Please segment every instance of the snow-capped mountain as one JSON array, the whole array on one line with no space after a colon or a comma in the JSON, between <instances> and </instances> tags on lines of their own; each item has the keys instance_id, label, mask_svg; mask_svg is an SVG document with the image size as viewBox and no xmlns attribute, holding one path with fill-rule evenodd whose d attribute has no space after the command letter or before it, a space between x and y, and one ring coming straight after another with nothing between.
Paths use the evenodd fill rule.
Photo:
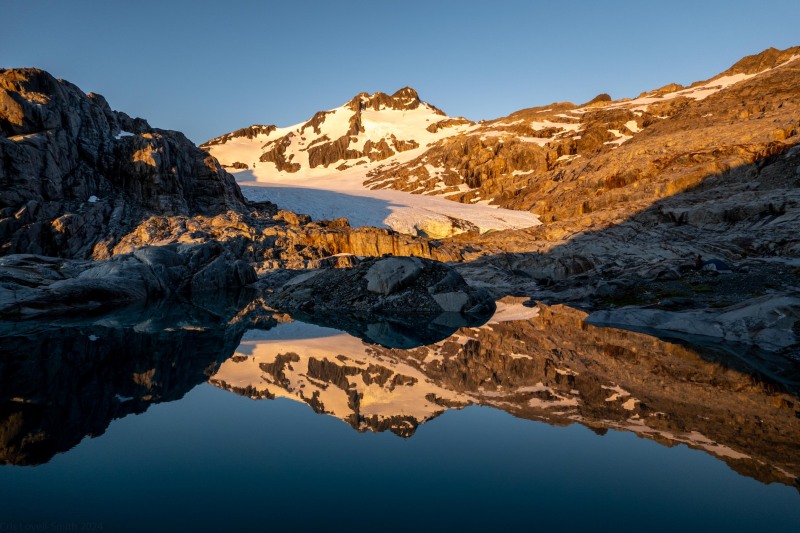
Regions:
<instances>
[{"instance_id":1,"label":"snow-capped mountain","mask_svg":"<svg viewBox=\"0 0 800 533\"><path fill-rule=\"evenodd\" d=\"M414 89L406 87L390 95L379 92L373 94L361 93L345 104L332 110L318 112L309 120L303 123L281 128L273 125L253 125L208 141L202 145L224 165L235 170L249 169L259 181L273 181L298 175L319 177L357 166L367 170L375 167L377 163L407 152L420 153L435 142L470 129L474 124L466 119L449 117L432 105L422 102Z\"/></svg>"},{"instance_id":2,"label":"snow-capped mountain","mask_svg":"<svg viewBox=\"0 0 800 533\"><path fill-rule=\"evenodd\" d=\"M236 176L246 196L252 200L269 200L286 209L311 215L315 219L349 218L350 225L388 227L402 233L438 238L466 232L484 232L492 230L525 228L539 224L538 218L531 213L496 208L485 205L465 206L438 198L415 196L399 191L373 191L363 185L368 173L382 171L387 165L396 166L418 157L439 141L468 131L476 126L466 119L449 117L435 107L422 101L412 88L403 88L390 96L384 93L361 93L340 107L316 113L309 121L289 127L254 125L213 139L202 145ZM434 189L435 194L451 190L446 185ZM468 191L464 185L455 191Z\"/></svg>"},{"instance_id":3,"label":"snow-capped mountain","mask_svg":"<svg viewBox=\"0 0 800 533\"><path fill-rule=\"evenodd\" d=\"M440 238L466 232L485 233L494 230L525 229L516 242L506 233L499 237L504 251L514 241L525 251L533 240L552 241L618 224L667 197L680 204L676 194L691 191L709 178L762 160L795 144L800 126L797 119L800 46L784 50L769 49L741 60L722 73L686 87L674 83L620 101L603 94L582 105L564 102L520 110L503 118L475 123L447 117L406 88L392 96L361 94L342 107L317 114L308 122L287 128L252 126L210 141L204 146L234 173L247 198L271 201L283 208L311 215L315 219L347 217L351 225L388 227L402 233ZM743 175L729 174L733 181L720 190L702 194L707 206L692 209L707 219L725 219L725 213L749 201L750 180ZM764 194L793 198L796 192L784 189ZM785 242L783 235L772 240Z\"/></svg>"},{"instance_id":4,"label":"snow-capped mountain","mask_svg":"<svg viewBox=\"0 0 800 533\"><path fill-rule=\"evenodd\" d=\"M490 204L542 214L544 209L565 203L539 197L576 188L562 184L561 174L589 177L584 169L597 170L592 161L608 155L614 164L603 167L627 167L631 152L649 151L648 141L654 136L641 135L657 126L658 133L683 134L711 126L722 135L731 126L730 115L743 98L757 100L772 96L768 88L779 73L793 69L800 54L800 47L781 50L771 49L742 59L729 69L709 79L685 87L674 83L643 93L637 97L614 100L604 93L584 104L562 102L520 110L505 117L473 123L462 118L450 118L433 106L421 101L413 89L405 88L392 95L362 93L337 109L317 113L310 121L286 128L252 126L214 139L201 145L230 169L246 172L237 176L238 181L287 182L299 183L309 178L337 179L331 189L392 189L418 194L433 195L468 204ZM750 142L760 124L748 124L752 133L746 138L733 139L732 143ZM611 185L627 185L632 177L615 176ZM747 83L761 85L758 90L745 90ZM711 138L705 130L697 141ZM584 200L592 191L580 191ZM320 180L309 184L317 188Z\"/></svg>"}]
</instances>

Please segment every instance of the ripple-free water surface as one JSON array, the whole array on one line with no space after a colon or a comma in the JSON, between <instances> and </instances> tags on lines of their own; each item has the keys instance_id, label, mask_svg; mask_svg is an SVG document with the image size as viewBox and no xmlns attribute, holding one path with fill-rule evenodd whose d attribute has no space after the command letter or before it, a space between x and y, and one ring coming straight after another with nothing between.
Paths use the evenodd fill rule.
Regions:
<instances>
[{"instance_id":1,"label":"ripple-free water surface","mask_svg":"<svg viewBox=\"0 0 800 533\"><path fill-rule=\"evenodd\" d=\"M192 329L156 328L149 333L81 328L57 343L87 353L55 353L40 337L28 336L42 350L9 354L2 369L18 381L4 383L16 396L6 398L1 429L6 464L0 467L0 531L231 530L386 531L390 530L471 531L540 530L577 531L796 531L800 521L800 496L790 477L779 472L796 462L797 450L788 434L788 454L769 467L770 448L787 442L786 435L745 435L713 421L730 413L710 409L694 415L693 404L709 395L741 407L741 432L754 431L747 420L767 423L779 408L773 386L728 387L751 379L705 358L639 334L592 328L558 337L578 358L557 357L541 335L544 318L553 332L558 328L553 316L463 329L424 353L367 345L326 328L289 326L232 338L226 329L215 345ZM319 413L337 386L360 393L359 420L345 401L334 416ZM619 387L630 363L639 372L621 387L638 400L633 411L616 405L607 378ZM665 392L638 387L639 377L655 371ZM449 392L452 404L423 419L413 418L443 399ZM38 388L18 383L25 376L48 376ZM317 352L328 337L338 358ZM267 364L278 353L288 352L285 367ZM660 434L633 432L642 422L660 430ZM681 444L690 435L695 448L707 442L712 453ZM711 387L695 387L705 379L699 368L712 374ZM652 346L631 356L620 346ZM268 391L285 393L289 398L259 399ZM409 400L409 392L424 386L422 400ZM527 339L527 356L511 340ZM111 344L108 352L88 353L104 342ZM313 363L327 358L345 370ZM679 380L688 364L692 383ZM226 374L245 388L220 380ZM392 383L392 372L410 377ZM24 365L40 356L32 371ZM519 375L498 375L497 367Z\"/></svg>"}]
</instances>

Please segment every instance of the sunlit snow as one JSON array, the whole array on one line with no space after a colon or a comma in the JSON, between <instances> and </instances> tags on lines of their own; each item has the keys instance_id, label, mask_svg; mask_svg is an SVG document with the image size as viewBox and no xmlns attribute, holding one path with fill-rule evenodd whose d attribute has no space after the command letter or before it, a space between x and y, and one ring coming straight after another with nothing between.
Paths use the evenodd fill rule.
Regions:
<instances>
[{"instance_id":1,"label":"sunlit snow","mask_svg":"<svg viewBox=\"0 0 800 533\"><path fill-rule=\"evenodd\" d=\"M313 144L338 139L347 133L352 112L346 105L327 112L318 133L302 124L278 129L268 134L261 134L251 139L241 137L208 147L209 152L227 166L240 161L250 168L243 170L229 169L235 176L247 198L254 201L271 201L284 209L311 215L315 220L346 217L353 227L370 226L390 228L399 232L439 238L471 230L482 232L530 227L540 224L537 216L529 212L503 209L483 204L462 204L437 196L423 195L388 189L372 190L363 185L369 171L382 165L387 168L410 161L423 153L431 143L474 128L467 124L444 128L432 133L427 128L433 123L451 118L437 113L424 103L412 110L368 109L361 111L362 131L351 146L361 150L367 141L375 142L393 137L400 141L415 141L417 148L398 153L388 159L379 162L340 160L328 166L309 167L308 148ZM285 153L288 161L300 164L301 170L294 173L277 170L274 163L259 162L259 158L277 140L288 135L290 140ZM343 162L352 166L342 170L336 170ZM465 186L459 189L464 193L469 189Z\"/></svg>"}]
</instances>

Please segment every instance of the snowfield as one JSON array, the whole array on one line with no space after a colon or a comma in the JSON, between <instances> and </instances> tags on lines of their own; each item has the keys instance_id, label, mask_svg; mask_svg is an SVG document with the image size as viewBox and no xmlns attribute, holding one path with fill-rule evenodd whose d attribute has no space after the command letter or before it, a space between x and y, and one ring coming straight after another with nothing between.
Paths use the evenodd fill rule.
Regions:
<instances>
[{"instance_id":1,"label":"snowfield","mask_svg":"<svg viewBox=\"0 0 800 533\"><path fill-rule=\"evenodd\" d=\"M250 167L242 170L230 169L249 201L270 201L287 210L310 215L314 220L347 218L353 227L369 226L389 228L402 233L440 238L470 231L486 232L495 230L518 229L539 225L539 217L529 212L496 208L485 203L463 204L448 200L440 195L422 195L388 189L371 190L363 185L369 171L381 166L405 163L424 153L433 142L474 128L468 123L431 132L427 128L432 124L450 117L440 114L423 102L416 108L403 110L387 108L362 110L361 118L364 131L355 136L354 146L360 149L369 141L374 143L384 140L390 143L392 138L417 143L417 147L396 154L388 159L372 162L367 159L338 161L327 166L310 167L308 149L317 143L339 138L347 134L353 112L345 105L327 112L317 131L300 124L257 135L250 139L243 137L230 139L223 144L212 144L206 149L224 165L229 166L238 161ZM262 154L277 142L286 142L287 160L300 165L299 172L278 171L274 163L258 160ZM337 171L342 162L350 167Z\"/></svg>"},{"instance_id":2,"label":"snowfield","mask_svg":"<svg viewBox=\"0 0 800 533\"><path fill-rule=\"evenodd\" d=\"M538 216L528 212L498 208L484 204L463 204L448 200L440 196L426 196L388 189L370 190L362 185L363 175L361 169L351 169L356 172L338 172L334 175L320 178L300 177L273 182L255 181L252 170L233 172L245 196L252 201L270 201L287 210L310 215L315 220L347 217L352 227L370 226L389 228L402 233L440 238L472 230L483 233L494 230L516 229L540 225Z\"/></svg>"}]
</instances>

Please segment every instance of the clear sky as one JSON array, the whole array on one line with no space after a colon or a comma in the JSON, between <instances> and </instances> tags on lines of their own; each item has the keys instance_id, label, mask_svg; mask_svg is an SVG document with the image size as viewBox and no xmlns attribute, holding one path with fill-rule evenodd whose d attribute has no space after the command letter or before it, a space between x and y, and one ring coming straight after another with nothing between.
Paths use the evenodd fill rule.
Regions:
<instances>
[{"instance_id":1,"label":"clear sky","mask_svg":"<svg viewBox=\"0 0 800 533\"><path fill-rule=\"evenodd\" d=\"M674 81L685 84L715 75L743 56L768 48L800 45L800 0L654 1L484 1L460 0L347 1L143 0L129 1L37 0L0 0L0 67L34 66L105 96L113 108L148 119L153 126L181 130L197 143L252 123L290 125L308 119L315 111L337 107L362 90L392 92L406 85L416 88L423 99L448 112L475 120L501 117L518 109L560 101L583 102L604 91L616 98L631 97Z\"/></svg>"}]
</instances>

